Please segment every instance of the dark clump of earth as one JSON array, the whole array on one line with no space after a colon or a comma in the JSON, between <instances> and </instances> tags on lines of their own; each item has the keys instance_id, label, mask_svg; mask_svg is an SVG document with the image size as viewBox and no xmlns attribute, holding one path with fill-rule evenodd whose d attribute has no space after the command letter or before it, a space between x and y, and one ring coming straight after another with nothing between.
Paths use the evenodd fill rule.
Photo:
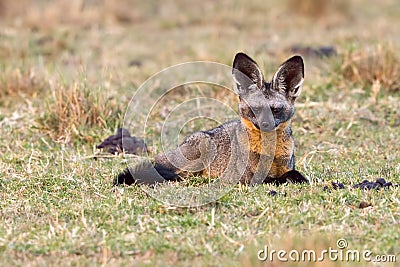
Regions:
<instances>
[{"instance_id":1,"label":"dark clump of earth","mask_svg":"<svg viewBox=\"0 0 400 267\"><path fill-rule=\"evenodd\" d=\"M388 188L392 186L393 186L392 182L385 182L387 181L383 178L378 178L374 181L371 181L365 180L360 183L353 186L353 188L357 188L367 190L375 189ZM398 186L397 184L396 186Z\"/></svg>"},{"instance_id":2,"label":"dark clump of earth","mask_svg":"<svg viewBox=\"0 0 400 267\"><path fill-rule=\"evenodd\" d=\"M277 195L277 192L275 190L271 190L268 194L271 196L273 196Z\"/></svg>"},{"instance_id":3,"label":"dark clump of earth","mask_svg":"<svg viewBox=\"0 0 400 267\"><path fill-rule=\"evenodd\" d=\"M400 186L400 185L395 185L394 186L392 182L388 182L383 178L378 178L374 181L364 180L360 183L355 184L352 188L366 190L378 189L385 188L383 189L389 188L395 186ZM345 188L344 184L343 184L339 182L331 182L331 186L324 186L323 191L327 190L332 189L336 190Z\"/></svg>"},{"instance_id":4,"label":"dark clump of earth","mask_svg":"<svg viewBox=\"0 0 400 267\"><path fill-rule=\"evenodd\" d=\"M292 53L296 54L300 54L306 57L318 58L331 57L336 56L337 54L335 47L331 46L318 46L314 47L312 46L292 45L288 50Z\"/></svg>"},{"instance_id":5,"label":"dark clump of earth","mask_svg":"<svg viewBox=\"0 0 400 267\"><path fill-rule=\"evenodd\" d=\"M358 208L362 209L374 206L371 204L371 203L363 201L362 200L358 206Z\"/></svg>"},{"instance_id":6,"label":"dark clump of earth","mask_svg":"<svg viewBox=\"0 0 400 267\"><path fill-rule=\"evenodd\" d=\"M147 152L147 148L145 143L143 139L132 136L128 130L124 128L119 128L114 136L113 134L107 138L101 143L96 147L99 149L103 149L112 154L120 153L124 151L124 152L128 154L143 155Z\"/></svg>"},{"instance_id":7,"label":"dark clump of earth","mask_svg":"<svg viewBox=\"0 0 400 267\"><path fill-rule=\"evenodd\" d=\"M343 184L339 182L331 182L331 187L327 186L324 186L323 189L325 191L330 189L331 188L335 190L342 189L346 188L345 187L344 184Z\"/></svg>"},{"instance_id":8,"label":"dark clump of earth","mask_svg":"<svg viewBox=\"0 0 400 267\"><path fill-rule=\"evenodd\" d=\"M334 190L335 189L344 189L345 188L343 184L339 182L333 182L331 183Z\"/></svg>"}]
</instances>

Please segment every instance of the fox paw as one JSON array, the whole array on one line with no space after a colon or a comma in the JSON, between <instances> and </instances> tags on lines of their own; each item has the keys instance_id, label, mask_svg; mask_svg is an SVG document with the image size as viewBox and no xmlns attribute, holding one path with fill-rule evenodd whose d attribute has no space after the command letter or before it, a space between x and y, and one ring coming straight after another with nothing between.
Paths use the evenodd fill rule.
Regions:
<instances>
[{"instance_id":1,"label":"fox paw","mask_svg":"<svg viewBox=\"0 0 400 267\"><path fill-rule=\"evenodd\" d=\"M278 178L268 178L263 182L268 183L273 183L277 185L280 185L286 183L296 183L301 184L303 183L308 184L309 182L301 173L295 170L290 170Z\"/></svg>"},{"instance_id":2,"label":"fox paw","mask_svg":"<svg viewBox=\"0 0 400 267\"><path fill-rule=\"evenodd\" d=\"M304 183L308 184L310 182L298 171L294 170L290 170L281 176L278 180L283 183L287 182L290 183L296 183L300 184Z\"/></svg>"}]
</instances>

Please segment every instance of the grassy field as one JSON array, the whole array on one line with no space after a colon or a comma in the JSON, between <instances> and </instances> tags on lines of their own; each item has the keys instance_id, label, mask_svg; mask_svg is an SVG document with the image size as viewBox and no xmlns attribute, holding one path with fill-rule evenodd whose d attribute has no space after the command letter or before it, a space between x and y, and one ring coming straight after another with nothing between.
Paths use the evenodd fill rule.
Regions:
<instances>
[{"instance_id":1,"label":"grassy field","mask_svg":"<svg viewBox=\"0 0 400 267\"><path fill-rule=\"evenodd\" d=\"M400 4L396 0L315 1L219 1L126 1L97 0L17 1L0 0L0 139L0 260L0 266L130 266L134 265L279 266L284 264L275 258L273 262L257 260L258 252L268 246L268 250L337 249L337 239L344 238L351 250L370 250L373 255L396 255L397 263L388 263L384 266L394 266L400 263L400 187L367 191L351 188L357 183L382 177L394 184L400 184ZM112 180L127 163L123 156L94 157L98 152L94 147L121 126L129 101L139 86L155 73L175 64L197 60L211 61L231 65L235 52L244 51L257 60L269 79L280 63L291 55L290 48L295 45L336 47L337 56L320 58L305 54L306 79L302 94L297 101L293 129L296 142L297 168L310 179L311 185L303 186L290 184L281 186L263 185L253 188L238 185L217 201L200 207L181 208L165 205L149 196L138 187L112 187ZM323 262L307 262L306 266L345 266L358 263L327 260ZM346 189L332 189L331 182L342 182ZM192 125L191 129L201 129L202 125ZM358 265L373 265L362 260ZM289 267L300 264L289 261ZM278 193L273 196L269 194L272 189Z\"/></svg>"}]
</instances>

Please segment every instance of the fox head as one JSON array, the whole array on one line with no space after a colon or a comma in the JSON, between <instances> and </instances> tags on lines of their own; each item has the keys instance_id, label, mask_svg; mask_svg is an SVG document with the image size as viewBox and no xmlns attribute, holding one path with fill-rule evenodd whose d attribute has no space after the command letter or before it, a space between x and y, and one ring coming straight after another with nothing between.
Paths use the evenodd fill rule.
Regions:
<instances>
[{"instance_id":1,"label":"fox head","mask_svg":"<svg viewBox=\"0 0 400 267\"><path fill-rule=\"evenodd\" d=\"M299 56L292 57L283 63L278 69L269 83L265 81L261 70L256 62L244 53L237 53L234 60L232 72L234 80L236 83L239 100L239 113L241 117L248 120L258 129L264 132L273 131L282 123L291 119L294 113L294 101L300 94L304 78L304 68L303 59Z\"/></svg>"}]
</instances>

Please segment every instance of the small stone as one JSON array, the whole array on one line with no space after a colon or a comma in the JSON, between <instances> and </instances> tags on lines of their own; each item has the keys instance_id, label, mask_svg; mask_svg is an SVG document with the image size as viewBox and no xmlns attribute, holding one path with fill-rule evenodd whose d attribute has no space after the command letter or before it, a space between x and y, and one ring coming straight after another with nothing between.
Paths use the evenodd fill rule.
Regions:
<instances>
[{"instance_id":1,"label":"small stone","mask_svg":"<svg viewBox=\"0 0 400 267\"><path fill-rule=\"evenodd\" d=\"M270 196L274 196L277 195L277 192L273 190L272 190L268 193Z\"/></svg>"},{"instance_id":2,"label":"small stone","mask_svg":"<svg viewBox=\"0 0 400 267\"><path fill-rule=\"evenodd\" d=\"M372 206L372 204L367 202L362 201L359 205L359 208L362 209Z\"/></svg>"},{"instance_id":3,"label":"small stone","mask_svg":"<svg viewBox=\"0 0 400 267\"><path fill-rule=\"evenodd\" d=\"M139 60L134 60L136 59L132 60L128 63L129 68L130 67L140 67L142 66L142 62Z\"/></svg>"},{"instance_id":4,"label":"small stone","mask_svg":"<svg viewBox=\"0 0 400 267\"><path fill-rule=\"evenodd\" d=\"M333 182L331 183L334 189L344 189L344 185L342 183L338 182Z\"/></svg>"}]
</instances>

